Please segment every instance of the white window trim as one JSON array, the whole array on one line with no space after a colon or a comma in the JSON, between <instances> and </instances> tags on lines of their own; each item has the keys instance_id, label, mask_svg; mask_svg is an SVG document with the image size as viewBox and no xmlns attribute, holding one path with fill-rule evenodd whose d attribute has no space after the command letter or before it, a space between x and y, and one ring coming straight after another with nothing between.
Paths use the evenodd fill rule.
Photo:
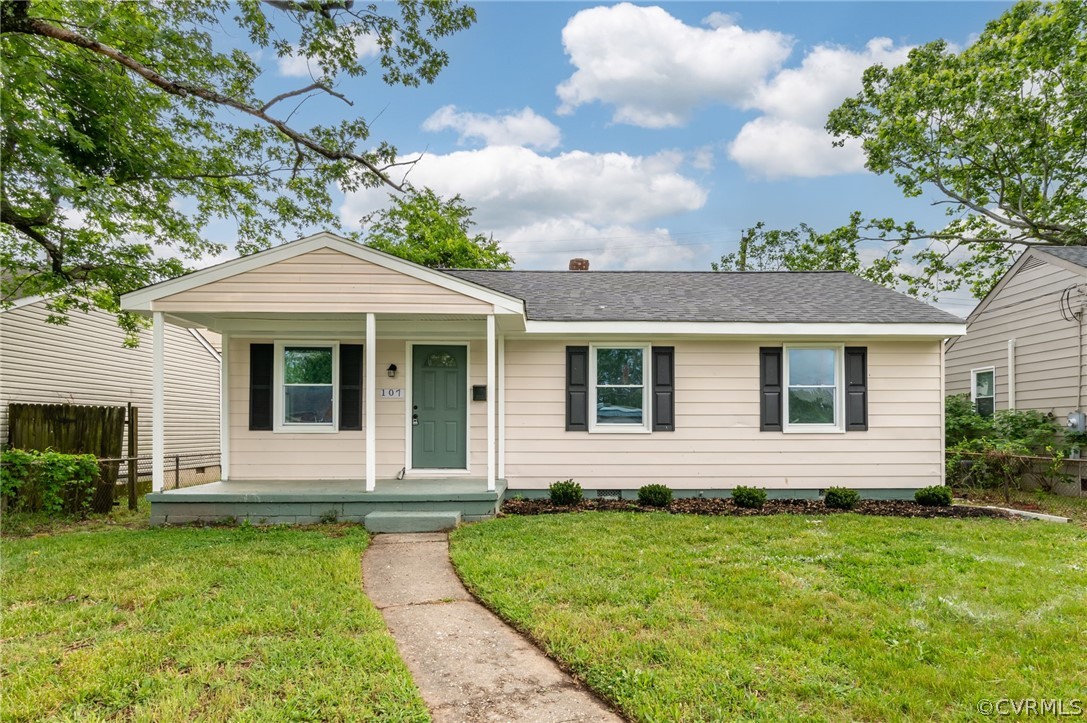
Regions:
<instances>
[{"instance_id":1,"label":"white window trim","mask_svg":"<svg viewBox=\"0 0 1087 723\"><path fill-rule=\"evenodd\" d=\"M617 342L609 343L590 344L589 375L589 433L651 434L651 413L650 404L651 398L650 381L653 377L651 366L652 362L651 345L642 343L628 343ZM598 423L596 414L597 406L597 349L637 349L643 352L643 377L642 381L643 391L643 423L639 425Z\"/></svg>"},{"instance_id":2,"label":"white window trim","mask_svg":"<svg viewBox=\"0 0 1087 723\"><path fill-rule=\"evenodd\" d=\"M977 374L991 372L992 374L992 396L981 398L991 398L993 401L993 409L994 415L996 410L996 379L995 366L986 366L988 367L975 368L970 370L970 398L976 412L977 409Z\"/></svg>"},{"instance_id":3,"label":"white window trim","mask_svg":"<svg viewBox=\"0 0 1087 723\"><path fill-rule=\"evenodd\" d=\"M329 434L339 432L339 341L327 340L303 339L301 340L275 340L274 350L273 433L281 433ZM332 351L332 398L333 418L331 424L304 423L287 423L283 422L285 388L284 383L284 348L294 346L319 347L330 347Z\"/></svg>"},{"instance_id":4,"label":"white window trim","mask_svg":"<svg viewBox=\"0 0 1087 723\"><path fill-rule=\"evenodd\" d=\"M783 432L788 433L829 434L845 433L844 414L845 397L844 392L844 344L809 343L783 345L783 361L782 412ZM798 424L789 422L789 349L804 349L832 349L835 353L835 420L833 424Z\"/></svg>"}]
</instances>

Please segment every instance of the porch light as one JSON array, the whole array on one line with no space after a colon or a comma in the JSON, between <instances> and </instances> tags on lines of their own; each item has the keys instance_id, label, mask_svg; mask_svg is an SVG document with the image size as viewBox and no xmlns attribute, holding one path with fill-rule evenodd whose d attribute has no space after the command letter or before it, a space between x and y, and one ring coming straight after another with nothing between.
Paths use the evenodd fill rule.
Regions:
<instances>
[{"instance_id":1,"label":"porch light","mask_svg":"<svg viewBox=\"0 0 1087 723\"><path fill-rule=\"evenodd\" d=\"M387 369L387 373L390 378L394 378L396 376L397 368L396 364L390 364Z\"/></svg>"}]
</instances>

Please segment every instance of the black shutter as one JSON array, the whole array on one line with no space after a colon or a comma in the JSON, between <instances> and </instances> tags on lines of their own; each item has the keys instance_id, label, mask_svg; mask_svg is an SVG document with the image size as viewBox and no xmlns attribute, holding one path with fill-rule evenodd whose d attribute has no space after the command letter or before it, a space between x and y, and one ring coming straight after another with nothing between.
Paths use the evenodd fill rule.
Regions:
<instances>
[{"instance_id":1,"label":"black shutter","mask_svg":"<svg viewBox=\"0 0 1087 723\"><path fill-rule=\"evenodd\" d=\"M273 388L274 344L250 344L250 378L249 401L249 430L273 430Z\"/></svg>"},{"instance_id":2,"label":"black shutter","mask_svg":"<svg viewBox=\"0 0 1087 723\"><path fill-rule=\"evenodd\" d=\"M589 351L588 347L566 347L566 431L588 431L588 395Z\"/></svg>"},{"instance_id":3,"label":"black shutter","mask_svg":"<svg viewBox=\"0 0 1087 723\"><path fill-rule=\"evenodd\" d=\"M674 347L652 347L652 364L653 384L652 411L653 431L674 431L675 402L674 385Z\"/></svg>"},{"instance_id":4,"label":"black shutter","mask_svg":"<svg viewBox=\"0 0 1087 723\"><path fill-rule=\"evenodd\" d=\"M341 344L339 348L339 430L362 430L362 380L363 346L355 344Z\"/></svg>"},{"instance_id":5,"label":"black shutter","mask_svg":"<svg viewBox=\"0 0 1087 723\"><path fill-rule=\"evenodd\" d=\"M783 367L783 349L775 347L771 348L763 347L760 351L760 425L761 431L783 431L782 419Z\"/></svg>"},{"instance_id":6,"label":"black shutter","mask_svg":"<svg viewBox=\"0 0 1087 723\"><path fill-rule=\"evenodd\" d=\"M868 430L867 401L867 347L846 347L844 351L845 355L845 409L846 431L864 431Z\"/></svg>"}]
</instances>

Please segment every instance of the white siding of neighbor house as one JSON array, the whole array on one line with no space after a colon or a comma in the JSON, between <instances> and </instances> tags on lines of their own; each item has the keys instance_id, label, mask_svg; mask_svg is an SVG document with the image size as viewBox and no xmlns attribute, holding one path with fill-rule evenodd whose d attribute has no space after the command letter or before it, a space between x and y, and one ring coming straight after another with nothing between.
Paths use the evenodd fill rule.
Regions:
<instances>
[{"instance_id":1,"label":"white siding of neighbor house","mask_svg":"<svg viewBox=\"0 0 1087 723\"><path fill-rule=\"evenodd\" d=\"M248 430L250 343L274 343L274 338L249 338L231 337L229 354L230 378L230 480L292 480L363 479L365 475L365 431L341 431L326 433L290 433ZM379 339L376 351L377 389L404 389L404 396L399 399L377 398L376 406L377 477L392 478L405 466L406 410L409 403L407 387L409 365L406 341L402 339ZM484 402L472 402L469 394L470 437L469 448L469 471L481 475L486 471L486 406ZM486 383L486 346L484 340L469 340L469 385ZM397 364L398 377L388 378L386 370L390 364ZM341 343L363 343L360 338L338 337ZM427 344L440 342L420 341Z\"/></svg>"},{"instance_id":2,"label":"white siding of neighbor house","mask_svg":"<svg viewBox=\"0 0 1087 723\"><path fill-rule=\"evenodd\" d=\"M113 316L99 310L69 313L69 324L60 326L45 323L49 315L45 300L0 312L0 439L7 440L7 404L15 402L53 404L124 405L129 402L140 408L140 455L151 454L151 389L152 367L151 331L140 332L140 344L137 349L123 347L124 335ZM167 324L165 344L165 454L217 454L219 450L219 363L188 330Z\"/></svg>"},{"instance_id":3,"label":"white siding of neighbor house","mask_svg":"<svg viewBox=\"0 0 1087 723\"><path fill-rule=\"evenodd\" d=\"M194 312L234 314L276 312L301 313L385 313L428 314L440 308L443 313L488 313L493 308L487 303L331 249L317 250L159 299L154 302L154 310L179 313Z\"/></svg>"},{"instance_id":4,"label":"white siding of neighbor house","mask_svg":"<svg viewBox=\"0 0 1087 723\"><path fill-rule=\"evenodd\" d=\"M971 369L995 367L996 409L1008 409L1008 339L1015 339L1015 373L1016 408L1052 412L1060 417L1077 408L1077 391L1082 377L1081 359L1087 359L1087 335L1081 329L1084 322L1074 323L1062 318L1058 304L1062 292L1071 285L1087 283L1087 269L1078 274L1054 264L1028 260L969 322L967 335L949 344L946 355L947 394L970 393Z\"/></svg>"},{"instance_id":5,"label":"white siding of neighbor house","mask_svg":"<svg viewBox=\"0 0 1087 723\"><path fill-rule=\"evenodd\" d=\"M940 342L840 340L868 348L870 430L833 434L791 434L759 431L759 348L771 341L666 341L675 347L675 431L644 434L605 434L565 431L565 341L558 340L506 339L506 475L511 489L542 489L558 479L573 478L587 489L632 489L656 481L681 490L722 489L744 484L782 490L824 488L837 485L876 489L916 488L942 482Z\"/></svg>"},{"instance_id":6,"label":"white siding of neighbor house","mask_svg":"<svg viewBox=\"0 0 1087 723\"><path fill-rule=\"evenodd\" d=\"M935 341L839 341L868 347L870 431L833 434L789 434L759 431L759 347L775 342L715 340L647 340L676 348L676 431L645 434L598 434L565 430L565 339L506 338L506 477L510 489L543 489L558 479L574 478L587 489L632 489L651 482L664 482L676 489L726 489L742 483L776 489L821 489L836 485L876 489L915 488L940 483L942 468L941 342ZM365 432L291 434L248 431L249 343L272 343L272 338L230 339L231 479L362 479L365 471ZM377 399L377 477L392 478L404 465L408 395L401 399ZM377 387L406 389L408 361L404 339L379 339L377 351ZM469 401L471 422L470 469L473 475L486 474L486 403ZM485 342L471 341L469 384L484 384L486 374ZM384 375L390 362L401 371L394 380Z\"/></svg>"}]
</instances>

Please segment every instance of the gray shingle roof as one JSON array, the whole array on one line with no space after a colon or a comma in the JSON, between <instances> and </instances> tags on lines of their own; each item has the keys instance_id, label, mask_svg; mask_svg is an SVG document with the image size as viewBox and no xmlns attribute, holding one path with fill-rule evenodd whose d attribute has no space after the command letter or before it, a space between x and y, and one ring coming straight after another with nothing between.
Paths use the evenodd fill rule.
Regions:
<instances>
[{"instance_id":1,"label":"gray shingle roof","mask_svg":"<svg viewBox=\"0 0 1087 723\"><path fill-rule=\"evenodd\" d=\"M527 319L539 321L660 321L794 323L965 323L958 317L845 272L722 272L584 271L515 271L447 270L443 272L525 301Z\"/></svg>"},{"instance_id":2,"label":"gray shingle roof","mask_svg":"<svg viewBox=\"0 0 1087 723\"><path fill-rule=\"evenodd\" d=\"M1075 246L1045 246L1043 247L1036 247L1038 250L1074 264L1087 268L1087 247Z\"/></svg>"}]
</instances>

